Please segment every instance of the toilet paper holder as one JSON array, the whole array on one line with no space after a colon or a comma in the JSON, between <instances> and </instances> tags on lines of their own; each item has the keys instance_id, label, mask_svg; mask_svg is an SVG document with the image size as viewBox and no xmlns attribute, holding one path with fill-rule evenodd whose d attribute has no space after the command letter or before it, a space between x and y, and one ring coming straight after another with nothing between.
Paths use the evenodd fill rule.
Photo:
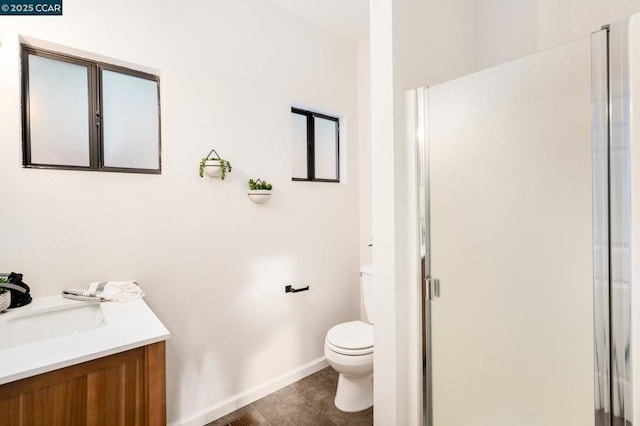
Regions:
<instances>
[{"instance_id":1,"label":"toilet paper holder","mask_svg":"<svg viewBox=\"0 0 640 426\"><path fill-rule=\"evenodd\" d=\"M292 287L292 285L286 285L285 288L285 293L295 293L309 290L309 286L303 287L304 288L299 288L297 289Z\"/></svg>"}]
</instances>

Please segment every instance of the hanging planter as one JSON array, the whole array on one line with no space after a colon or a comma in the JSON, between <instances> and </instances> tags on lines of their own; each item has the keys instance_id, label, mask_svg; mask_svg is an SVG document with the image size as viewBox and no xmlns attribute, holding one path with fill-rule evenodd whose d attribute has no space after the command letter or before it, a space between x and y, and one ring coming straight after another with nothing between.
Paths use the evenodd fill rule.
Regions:
<instances>
[{"instance_id":1,"label":"hanging planter","mask_svg":"<svg viewBox=\"0 0 640 426\"><path fill-rule=\"evenodd\" d=\"M250 199L254 202L258 204L262 204L266 202L270 199L272 187L272 184L269 183L260 179L254 180L250 178L248 182L249 188L248 195Z\"/></svg>"},{"instance_id":2,"label":"hanging planter","mask_svg":"<svg viewBox=\"0 0 640 426\"><path fill-rule=\"evenodd\" d=\"M220 177L221 181L225 179L227 173L229 173L233 170L230 162L226 160L221 158L217 152L213 148L209 154L205 157L201 159L199 167L199 176L203 178L205 174L210 177Z\"/></svg>"}]
</instances>

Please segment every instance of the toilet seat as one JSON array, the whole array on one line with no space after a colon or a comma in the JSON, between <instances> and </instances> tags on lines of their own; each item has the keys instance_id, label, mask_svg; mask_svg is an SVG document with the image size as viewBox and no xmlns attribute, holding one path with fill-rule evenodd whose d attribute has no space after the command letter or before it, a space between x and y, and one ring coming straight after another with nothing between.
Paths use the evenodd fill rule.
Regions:
<instances>
[{"instance_id":1,"label":"toilet seat","mask_svg":"<svg viewBox=\"0 0 640 426\"><path fill-rule=\"evenodd\" d=\"M333 351L345 355L364 355L373 353L373 325L359 321L351 321L339 324L333 327L328 331L325 341L328 348Z\"/></svg>"},{"instance_id":2,"label":"toilet seat","mask_svg":"<svg viewBox=\"0 0 640 426\"><path fill-rule=\"evenodd\" d=\"M373 347L360 349L351 350L343 348L338 347L334 345L327 341L325 341L326 348L338 354L350 356L358 356L372 354L373 352Z\"/></svg>"}]
</instances>

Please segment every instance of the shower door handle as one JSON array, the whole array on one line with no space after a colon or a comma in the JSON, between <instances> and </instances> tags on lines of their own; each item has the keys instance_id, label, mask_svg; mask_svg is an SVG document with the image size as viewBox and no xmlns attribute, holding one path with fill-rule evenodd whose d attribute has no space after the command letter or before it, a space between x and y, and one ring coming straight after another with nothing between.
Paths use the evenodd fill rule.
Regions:
<instances>
[{"instance_id":1,"label":"shower door handle","mask_svg":"<svg viewBox=\"0 0 640 426\"><path fill-rule=\"evenodd\" d=\"M440 283L439 279L433 278L427 278L426 281L426 286L427 294L426 296L428 300L432 300L440 297Z\"/></svg>"}]
</instances>

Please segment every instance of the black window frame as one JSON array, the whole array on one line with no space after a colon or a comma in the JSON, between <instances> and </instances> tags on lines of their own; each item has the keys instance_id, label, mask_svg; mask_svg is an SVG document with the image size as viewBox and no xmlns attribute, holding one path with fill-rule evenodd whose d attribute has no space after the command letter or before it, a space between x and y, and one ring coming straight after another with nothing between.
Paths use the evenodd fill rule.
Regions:
<instances>
[{"instance_id":1,"label":"black window frame","mask_svg":"<svg viewBox=\"0 0 640 426\"><path fill-rule=\"evenodd\" d=\"M291 113L306 116L307 132L307 178L292 177L292 181L313 182L321 182L340 183L340 118L299 108L291 107ZM336 156L335 160L336 174L336 179L316 178L315 175L315 129L314 118L316 117L336 122Z\"/></svg>"},{"instance_id":2,"label":"black window frame","mask_svg":"<svg viewBox=\"0 0 640 426\"><path fill-rule=\"evenodd\" d=\"M22 132L23 168L93 171L151 174L161 174L162 169L161 101L160 96L160 80L159 76L121 66L44 49L21 43L22 87ZM80 166L32 163L31 158L29 91L29 55L37 56L87 67L88 91L89 150L89 166ZM157 84L158 138L158 169L152 169L117 167L109 167L104 165L104 159L102 103L103 98L101 77L103 69L152 81Z\"/></svg>"}]
</instances>

